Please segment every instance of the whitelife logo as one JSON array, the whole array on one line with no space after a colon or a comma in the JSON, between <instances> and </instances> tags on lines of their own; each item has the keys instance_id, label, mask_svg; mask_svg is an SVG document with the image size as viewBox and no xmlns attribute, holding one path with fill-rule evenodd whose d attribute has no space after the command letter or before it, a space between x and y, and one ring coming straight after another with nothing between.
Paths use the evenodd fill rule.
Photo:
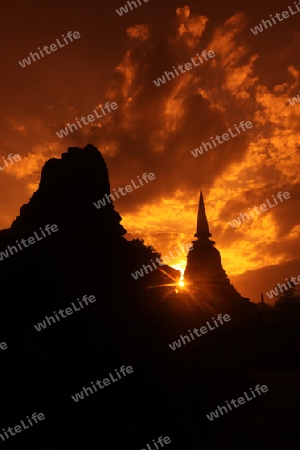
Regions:
<instances>
[{"instance_id":1,"label":"whitelife logo","mask_svg":"<svg viewBox=\"0 0 300 450\"><path fill-rule=\"evenodd\" d=\"M226 406L218 406L216 410L208 415L205 416L211 421L215 420L214 419L219 417L219 411L223 416L224 412L228 413L227 407L231 412L232 408L227 400L226 401ZM246 398L247 401L250 401L257 397L251 387L250 389L251 393L253 397L248 398L247 392L244 392L245 397L239 397L237 400L232 399L230 402L235 408L237 408L241 405L245 404L245 398ZM268 392L268 387L265 385L259 386L261 385L256 385L255 389L256 393L260 396L263 392L264 393ZM237 402L238 404L235 403Z\"/></svg>"},{"instance_id":2,"label":"whitelife logo","mask_svg":"<svg viewBox=\"0 0 300 450\"><path fill-rule=\"evenodd\" d=\"M289 99L288 102L289 102L291 106L293 106L298 103L300 103L300 96L298 93L297 96Z\"/></svg>"},{"instance_id":3,"label":"whitelife logo","mask_svg":"<svg viewBox=\"0 0 300 450\"><path fill-rule=\"evenodd\" d=\"M152 265L147 265L143 264L142 268L134 273L131 273L132 277L136 280L140 277L143 277L144 275L149 273L148 270L153 273L153 270L158 268L153 259L151 259L154 269L150 266ZM175 257L171 251L169 251L169 255L170 253L172 259L174 259L178 256L181 256L181 251L186 258L186 252L193 250L192 243L191 245L190 243L185 245L185 250L181 245L179 252L176 248L177 254ZM169 263L170 258L169 256L165 256L162 258L156 258L155 261L161 266L162 266Z\"/></svg>"},{"instance_id":4,"label":"whitelife logo","mask_svg":"<svg viewBox=\"0 0 300 450\"><path fill-rule=\"evenodd\" d=\"M279 288L280 289L280 293L284 292L282 288L283 286L285 289L285 291L287 291L300 283L300 276L299 274L296 280L296 277L291 277L290 282L286 277L285 281L286 280L287 285L283 283L284 284L280 284L278 283L274 290L270 290L269 292L266 292L266 294L271 300L274 296L278 296L279 294L279 293L278 289ZM294 284L294 286L293 287L290 283L291 280ZM297 279L299 282L299 283L296 281ZM289 288L287 286L288 284ZM276 287L278 286L278 288Z\"/></svg>"},{"instance_id":5,"label":"whitelife logo","mask_svg":"<svg viewBox=\"0 0 300 450\"><path fill-rule=\"evenodd\" d=\"M157 78L157 80L153 80L153 83L159 88L161 84L165 84L166 82L165 76L166 76L168 81L172 80L169 76L170 74L174 80L175 76L173 72L173 71L169 72L165 71L164 74L161 78ZM186 70L183 70L183 65L178 65L177 69L179 69L181 73L186 73L186 71L190 70L193 68L192 64L188 62L184 66ZM201 54L201 55L207 62L207 57L206 53L207 53L209 58L214 58L215 54L213 50L208 51L208 53L205 49ZM194 66L200 66L200 64L196 64L196 63L192 57L191 60ZM173 68L176 75L178 76L180 75L174 65ZM197 52L198 59L202 65L203 62L202 59Z\"/></svg>"},{"instance_id":6,"label":"whitelife logo","mask_svg":"<svg viewBox=\"0 0 300 450\"><path fill-rule=\"evenodd\" d=\"M9 154L7 157L8 161L9 159L10 164L14 164L14 161L18 161L21 159L20 155L18 154L14 154L16 155ZM3 168L0 164L0 170L4 170L5 168L9 166L5 158L6 157L2 157L3 161L4 160L5 165ZM13 162L12 159L14 160Z\"/></svg>"},{"instance_id":7,"label":"whitelife logo","mask_svg":"<svg viewBox=\"0 0 300 450\"><path fill-rule=\"evenodd\" d=\"M39 423L39 421L43 421L45 419L45 415L42 413L33 413L30 419L27 415L26 418L27 420L25 424L25 419L20 421L20 425L17 425L13 427L8 427L6 431L4 427L2 430L3 430L3 434L1 432L0 437L3 443L6 440L3 435L8 439L9 439L10 436L14 436L18 433L22 432L22 431L30 428L30 426L34 426L34 425ZM9 431L10 435L9 437L8 433ZM34 423L32 421L33 419Z\"/></svg>"},{"instance_id":8,"label":"whitelife logo","mask_svg":"<svg viewBox=\"0 0 300 450\"><path fill-rule=\"evenodd\" d=\"M15 241L18 248L17 247L13 245L11 246L7 246L6 250L0 252L0 261L3 261L3 258L7 258L11 255L14 255L13 250L16 254L20 251L18 250L23 250L22 245L26 248L27 248L31 245L32 245L37 241L35 240L39 241L46 237L47 237L45 231L47 231L49 237L53 231L53 233L58 231L58 228L56 224L51 225L51 227L49 224L45 226L44 231L40 226L40 230L43 237L41 237L36 233L38 232L34 232L34 237L32 236L28 238L27 239L28 243L27 244L26 239L21 239L21 243L17 240Z\"/></svg>"},{"instance_id":9,"label":"whitelife logo","mask_svg":"<svg viewBox=\"0 0 300 450\"><path fill-rule=\"evenodd\" d=\"M228 322L232 319L231 318L229 314L224 314L226 315L219 314L216 321L214 317L212 317L212 321L213 320L216 327L211 327L211 325L208 320L206 323L210 331L211 331L219 327L217 320L219 321L220 325L224 325L223 321L221 320L224 320L224 322ZM181 334L180 337L179 341L175 341L171 344L169 344L169 346L174 352L176 349L181 347L181 343L180 339L184 345L186 344L185 339L187 339L189 343L191 340L188 335L183 336ZM193 341L195 339L194 335L192 333L194 333L196 337L200 337L208 332L208 330L206 326L202 326L199 330L199 332L197 328L194 328L193 332L189 330L188 331Z\"/></svg>"},{"instance_id":10,"label":"whitelife logo","mask_svg":"<svg viewBox=\"0 0 300 450\"><path fill-rule=\"evenodd\" d=\"M230 136L233 137L239 136L237 135L242 133L239 129L239 127L244 131L242 132L245 132L247 128L248 129L252 128L253 124L249 121L248 120L245 124L243 120L241 121L238 127L235 123L234 125L238 134L234 134L230 127L227 131L231 134L224 133L222 136L223 141L221 141L221 137L217 134L215 138L211 137L211 139L214 145L214 147L218 147L217 146L215 142L216 139L219 144L222 144L230 139ZM196 157L201 154L203 154L203 151L202 146L207 153L208 149L207 146L209 146L209 149L212 149L212 145L208 142L204 143L203 141L201 147L190 151L194 157Z\"/></svg>"},{"instance_id":11,"label":"whitelife logo","mask_svg":"<svg viewBox=\"0 0 300 450\"><path fill-rule=\"evenodd\" d=\"M257 33L259 32L263 32L264 30L263 25L267 30L268 26L272 27L273 26L270 20L261 20L261 25L255 26L255 29L251 28L251 32L255 35L259 34ZM285 19L289 18L291 16L290 15L288 11L283 11L282 13L277 13L275 15L278 21L281 22ZM300 2L297 4L295 1L294 3L296 7L297 11L293 11L291 7L289 5L288 8L290 12L292 16L293 15L297 14L300 10L299 5L300 7ZM274 25L278 24L273 16L274 15L270 15L271 19L272 20ZM281 19L280 14L283 15Z\"/></svg>"},{"instance_id":12,"label":"whitelife logo","mask_svg":"<svg viewBox=\"0 0 300 450\"><path fill-rule=\"evenodd\" d=\"M60 317L65 318L69 316L75 312L79 311L90 304L95 302L96 301L96 297L92 295L88 296L84 295L81 302L79 298L77 298L77 300L81 308L76 308L76 303L75 305L72 301L71 306L64 309L66 310L60 309L57 314L56 311L53 311L53 315L55 315L56 319L52 316L45 316L45 320L44 320L36 325L34 325L34 327L39 333L42 329L46 329L48 325L52 325L52 323L56 323L56 320L60 322ZM85 303L85 306L81 303ZM59 318L58 314L61 314ZM51 324L51 320L52 318L52 322ZM71 308L72 305L73 308Z\"/></svg>"},{"instance_id":13,"label":"whitelife logo","mask_svg":"<svg viewBox=\"0 0 300 450\"><path fill-rule=\"evenodd\" d=\"M119 16L121 16L126 13L128 13L128 7L126 6L128 5L130 8L130 10L133 10L132 6L131 6L133 3L136 9L138 6L136 2L134 1L128 1L127 0L127 5L125 4L125 5L116 10L115 10ZM143 4L139 1L141 0L137 0L137 1L140 7ZM143 3L147 3L150 0L142 0L145 2Z\"/></svg>"},{"instance_id":14,"label":"whitelife logo","mask_svg":"<svg viewBox=\"0 0 300 450\"><path fill-rule=\"evenodd\" d=\"M114 383L122 379L122 374L124 379L127 375L128 374L130 374L134 372L132 366L128 366L126 367L123 365L119 370L115 369L116 374L118 378L114 378L114 374L110 373L109 374L109 378L106 378L102 380L103 381L98 380L94 383L95 382L91 382L92 388L90 387L83 387L83 391L79 391L81 392L71 396L74 401L77 402L85 398L85 396L87 397L95 392L98 392L98 389L101 390L110 385L112 380L113 384ZM95 385L95 383L98 387L98 388ZM121 374L119 372L120 370Z\"/></svg>"},{"instance_id":15,"label":"whitelife logo","mask_svg":"<svg viewBox=\"0 0 300 450\"><path fill-rule=\"evenodd\" d=\"M57 132L56 133L59 138L61 138L68 135L70 129L70 132L72 132L78 130L78 129L75 123L71 124L67 124L66 128L61 130ZM87 116L87 118L88 122L85 121L86 117L84 116L83 116L79 119L76 118L77 123L82 129L82 125L80 124L80 120L82 121L84 125L87 125L95 120L95 118L93 114L91 114ZM109 114L111 111L111 109L114 110L118 108L118 107L117 103L113 102L110 105L110 101L105 103L104 108L106 108ZM92 110L97 118L101 118L103 116L98 114L96 109ZM104 116L106 115L105 111L104 110L101 106L101 110ZM72 127L75 127L75 130L72 129Z\"/></svg>"},{"instance_id":16,"label":"whitelife logo","mask_svg":"<svg viewBox=\"0 0 300 450\"><path fill-rule=\"evenodd\" d=\"M153 449L152 448L148 442L146 445L147 449L140 449L142 450L159 450L158 444L160 444L160 447L163 448L164 446L164 444L168 444L171 443L171 439L167 436L163 438L161 435L157 440L157 442L155 442L154 438L152 441L154 444L155 448Z\"/></svg>"},{"instance_id":17,"label":"whitelife logo","mask_svg":"<svg viewBox=\"0 0 300 450\"><path fill-rule=\"evenodd\" d=\"M105 206L106 204L105 198L106 198L107 202L111 204L111 200L110 197L112 198L112 202L116 200L112 194L105 194L105 197L102 198L102 200L98 200L98 201L93 203L96 208L100 210L101 206ZM128 193L132 192L132 187L130 184L125 186L125 188L118 187L118 191L122 194L120 195L125 196L127 192ZM154 173L145 173L142 175L142 179L148 184L148 182L147 178L151 181L155 179L155 177ZM139 176L137 176L140 186L138 184L137 187L132 179L131 181L134 189L137 189L144 185ZM117 198L120 198L118 194L114 188L114 194L115 194ZM123 189L125 189L126 193L123 193Z\"/></svg>"},{"instance_id":18,"label":"whitelife logo","mask_svg":"<svg viewBox=\"0 0 300 450\"><path fill-rule=\"evenodd\" d=\"M26 63L29 66L31 63L31 58L34 63L36 60L36 56L39 60L41 55L43 57L45 56L42 50L41 50L39 46L38 49L40 53L40 55L38 53L34 53L30 52L29 56L21 61L17 62L21 65L22 69L26 67ZM49 46L44 45L43 49L46 53L47 54L51 54L51 52L55 52L57 50L57 46L56 44L52 44ZM72 42L73 42L72 35L74 39L78 39L81 37L78 31L73 32L69 31L67 34L68 39ZM63 34L62 36L65 42L65 45L61 45L59 39L56 39L57 44L58 42L59 48L61 48L69 44L69 43ZM48 47L50 47L50 51L48 51Z\"/></svg>"},{"instance_id":19,"label":"whitelife logo","mask_svg":"<svg viewBox=\"0 0 300 450\"><path fill-rule=\"evenodd\" d=\"M239 217L228 222L231 226L233 228L234 228L239 225L241 225L241 219L242 219L244 223L245 221L250 219L249 214L245 213L246 214L240 213ZM256 205L253 209L257 215L261 214L261 212L265 212L268 208L266 204L261 204L259 207L260 211L259 211L257 206ZM281 203L283 202L282 195L285 200L290 198L290 196L289 192L286 192L282 193L281 191L277 193L277 197L280 201ZM269 199L265 199L270 209L278 205L278 203L274 195L272 195L274 201L274 205L270 204ZM254 217L253 212L248 208L250 214L253 219ZM246 216L246 220L245 219Z\"/></svg>"}]
</instances>

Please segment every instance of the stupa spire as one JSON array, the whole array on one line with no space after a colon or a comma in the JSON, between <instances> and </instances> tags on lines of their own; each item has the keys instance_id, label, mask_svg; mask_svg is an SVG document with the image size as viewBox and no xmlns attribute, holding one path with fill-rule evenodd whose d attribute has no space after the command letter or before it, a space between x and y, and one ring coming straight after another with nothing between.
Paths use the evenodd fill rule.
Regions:
<instances>
[{"instance_id":1,"label":"stupa spire","mask_svg":"<svg viewBox=\"0 0 300 450\"><path fill-rule=\"evenodd\" d=\"M249 302L249 299L245 299L239 294L231 283L222 265L220 252L215 247L215 242L210 239L211 235L208 224L202 191L200 191L200 195L197 222L197 230L194 236L199 239L193 241L192 247L189 251L187 258L187 266L184 274L184 278L187 283L197 294L198 298L202 298L206 301L219 302L220 305L227 302L244 300Z\"/></svg>"},{"instance_id":2,"label":"stupa spire","mask_svg":"<svg viewBox=\"0 0 300 450\"><path fill-rule=\"evenodd\" d=\"M202 190L200 190L200 195L198 212L197 221L197 230L195 235L194 236L201 239L202 238L207 239L212 236L210 232L209 233L209 228L205 210L204 200L203 197Z\"/></svg>"}]
</instances>

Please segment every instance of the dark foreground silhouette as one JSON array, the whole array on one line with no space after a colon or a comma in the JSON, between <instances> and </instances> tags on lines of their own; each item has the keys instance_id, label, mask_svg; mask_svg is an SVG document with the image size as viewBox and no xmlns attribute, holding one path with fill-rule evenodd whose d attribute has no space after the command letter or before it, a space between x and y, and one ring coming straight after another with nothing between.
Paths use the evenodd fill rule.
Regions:
<instances>
[{"instance_id":1,"label":"dark foreground silhouette","mask_svg":"<svg viewBox=\"0 0 300 450\"><path fill-rule=\"evenodd\" d=\"M136 280L130 275L157 254L137 240L130 242L123 237L126 232L112 203L98 209L93 204L110 192L107 168L102 156L94 146L88 145L85 149L71 148L59 159L50 159L43 168L39 188L9 229L0 231L0 252L42 230L48 225L57 224L57 231L0 261L1 285L1 341L7 342L8 350L0 351L2 384L0 429L14 426L34 412L45 414L45 420L2 442L3 447L12 448L62 449L69 448L79 449L110 448L145 449L148 442L155 449L154 442L161 436L169 436L171 440L168 449L293 449L299 448L300 349L298 297L281 301L276 308L252 304L228 287L223 294L217 279L210 286L194 281L186 291L175 292L177 272L165 266ZM269 386L267 393L212 421L205 417L220 405L239 397L257 384ZM168 346L195 328L199 328L220 313L230 315L230 322L173 350ZM88 390L81 400L75 401L71 398L99 380L103 381L111 373L117 380L101 389ZM67 310L73 302L73 313L58 320L54 313ZM45 316L54 316L45 328L38 330L33 326L45 320ZM84 295L96 297L96 302L79 305ZM120 371L122 366L132 366L133 372L124 376ZM188 276L194 270L191 258Z\"/></svg>"}]
</instances>

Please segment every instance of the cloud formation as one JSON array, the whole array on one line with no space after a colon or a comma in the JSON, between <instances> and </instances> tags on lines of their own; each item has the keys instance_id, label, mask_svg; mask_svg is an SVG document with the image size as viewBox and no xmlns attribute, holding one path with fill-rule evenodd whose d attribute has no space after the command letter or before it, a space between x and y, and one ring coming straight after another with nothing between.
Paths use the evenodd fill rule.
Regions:
<instances>
[{"instance_id":1,"label":"cloud formation","mask_svg":"<svg viewBox=\"0 0 300 450\"><path fill-rule=\"evenodd\" d=\"M95 96L89 96L89 88L83 80L80 85L81 97L78 101L74 83L58 97L55 85L51 86L56 93L47 105L37 102L39 115L5 114L5 123L9 138L3 144L2 153L19 152L22 156L23 166L13 165L5 176L15 177L17 189L20 181L27 181L28 195L36 188L42 163L50 157L59 156L69 146L84 146L90 142L97 146L105 157L110 174L111 188L117 188L126 184L143 172L154 172L156 177L153 183L115 202L115 208L121 213L129 238L140 237L164 254L174 247L192 241L195 230L198 199L200 187L204 190L206 209L213 236L222 255L224 267L229 274L237 274L293 260L295 248L299 245L299 213L297 207L299 195L299 124L300 106L289 107L287 100L300 90L299 69L285 58L285 43L278 49L281 82L266 80L267 67L261 68L262 58L266 56L266 43L258 53L256 47L259 37L249 36L249 19L246 13L236 12L213 26L210 17L194 12L187 5L176 9L169 21L158 22L143 20L127 27L127 37L123 52L114 66L113 74ZM118 103L118 109L98 123L94 123L73 133L59 142L55 132L96 107L102 106L106 100ZM228 222L240 213L259 205L279 191L290 191L291 197L288 203L279 206L236 229L232 229ZM253 128L213 149L195 159L189 152L214 136L243 121L252 121ZM204 50L213 50L217 57L157 88L152 81L179 64L184 64ZM291 30L291 47L295 49L299 41L299 32ZM9 226L7 213L2 226ZM82 96L82 92L87 92L87 101Z\"/></svg>"}]
</instances>

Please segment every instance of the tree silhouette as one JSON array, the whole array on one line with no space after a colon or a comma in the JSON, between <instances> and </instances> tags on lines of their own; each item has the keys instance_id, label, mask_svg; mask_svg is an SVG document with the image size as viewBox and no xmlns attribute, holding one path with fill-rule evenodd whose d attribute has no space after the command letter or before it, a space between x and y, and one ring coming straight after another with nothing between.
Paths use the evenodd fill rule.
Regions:
<instances>
[{"instance_id":1,"label":"tree silhouette","mask_svg":"<svg viewBox=\"0 0 300 450\"><path fill-rule=\"evenodd\" d=\"M148 259L152 259L161 258L161 253L158 253L154 247L152 246L147 246L144 244L144 240L143 240L136 238L130 241L140 252L142 256Z\"/></svg>"},{"instance_id":2,"label":"tree silhouette","mask_svg":"<svg viewBox=\"0 0 300 450\"><path fill-rule=\"evenodd\" d=\"M298 287L294 286L293 285L290 289L279 294L278 298L275 303L275 309L290 316L294 316L297 317L300 313L300 291Z\"/></svg>"}]
</instances>

